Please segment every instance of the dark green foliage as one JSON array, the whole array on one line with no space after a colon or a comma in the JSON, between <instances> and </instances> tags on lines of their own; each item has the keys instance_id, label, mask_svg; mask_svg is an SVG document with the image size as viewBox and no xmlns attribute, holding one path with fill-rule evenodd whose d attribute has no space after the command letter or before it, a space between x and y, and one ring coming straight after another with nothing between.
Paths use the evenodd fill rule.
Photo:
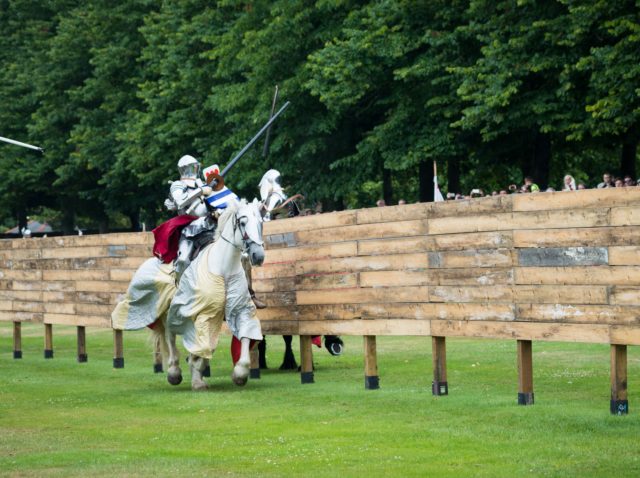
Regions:
<instances>
[{"instance_id":1,"label":"dark green foliage","mask_svg":"<svg viewBox=\"0 0 640 478\"><path fill-rule=\"evenodd\" d=\"M293 104L272 129L269 155L264 157L259 142L228 175L227 184L241 196L255 197L260 176L269 168L279 168L290 193L304 193L307 207L321 202L325 210L371 206L384 193L388 200L431 200L432 162L438 161L441 189L467 193L473 186L495 191L532 174L539 184L559 187L566 172L594 187L603 172L635 175L640 131L640 14L637 2L532 1L436 1L276 0L270 2L125 0L120 2L63 0L48 1L0 0L0 135L44 146L45 155L0 143L0 223L11 226L42 209L58 211L59 225L69 232L79 223L103 230L126 222L134 230L142 220L151 226L169 215L162 207L168 180L176 178L176 160L183 154L196 155L206 166L216 163L223 167L267 120L275 85L279 87L281 104L289 99Z\"/></svg>"}]
</instances>

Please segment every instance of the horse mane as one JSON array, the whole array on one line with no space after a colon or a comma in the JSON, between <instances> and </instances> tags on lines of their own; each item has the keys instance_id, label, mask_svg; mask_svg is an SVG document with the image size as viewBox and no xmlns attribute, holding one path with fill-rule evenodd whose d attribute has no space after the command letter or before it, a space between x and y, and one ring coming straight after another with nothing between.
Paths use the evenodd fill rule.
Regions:
<instances>
[{"instance_id":1,"label":"horse mane","mask_svg":"<svg viewBox=\"0 0 640 478\"><path fill-rule=\"evenodd\" d=\"M218 240L222 233L228 221L233 218L241 205L246 204L246 199L241 199L240 201L234 200L229 200L225 209L219 217L217 221L218 225L215 233L214 242Z\"/></svg>"}]
</instances>

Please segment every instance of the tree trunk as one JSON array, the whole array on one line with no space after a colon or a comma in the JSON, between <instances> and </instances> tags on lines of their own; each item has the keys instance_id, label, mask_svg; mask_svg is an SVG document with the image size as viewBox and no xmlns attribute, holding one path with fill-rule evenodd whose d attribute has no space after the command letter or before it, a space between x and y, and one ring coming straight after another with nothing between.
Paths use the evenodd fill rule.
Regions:
<instances>
[{"instance_id":1,"label":"tree trunk","mask_svg":"<svg viewBox=\"0 0 640 478\"><path fill-rule=\"evenodd\" d=\"M131 226L130 231L135 232L141 231L140 214L139 209L134 212L127 215L130 221Z\"/></svg>"},{"instance_id":2,"label":"tree trunk","mask_svg":"<svg viewBox=\"0 0 640 478\"><path fill-rule=\"evenodd\" d=\"M453 157L448 159L447 176L447 193L461 193L460 184L460 157Z\"/></svg>"},{"instance_id":3,"label":"tree trunk","mask_svg":"<svg viewBox=\"0 0 640 478\"><path fill-rule=\"evenodd\" d=\"M75 228L75 212L72 208L62 205L62 231L64 235L71 235L76 233Z\"/></svg>"},{"instance_id":4,"label":"tree trunk","mask_svg":"<svg viewBox=\"0 0 640 478\"><path fill-rule=\"evenodd\" d=\"M623 177L627 175L631 176L635 181L636 177L636 163L638 139L638 132L636 127L631 127L625 134L623 140L620 165L621 176Z\"/></svg>"},{"instance_id":5,"label":"tree trunk","mask_svg":"<svg viewBox=\"0 0 640 478\"><path fill-rule=\"evenodd\" d=\"M17 216L18 224L18 234L20 234L22 230L22 229L26 227L28 223L28 221L25 208L21 206L16 212Z\"/></svg>"},{"instance_id":6,"label":"tree trunk","mask_svg":"<svg viewBox=\"0 0 640 478\"><path fill-rule=\"evenodd\" d=\"M534 151L533 164L531 170L533 178L543 192L548 186L549 175L551 156L551 139L549 134L537 132L535 135Z\"/></svg>"},{"instance_id":7,"label":"tree trunk","mask_svg":"<svg viewBox=\"0 0 640 478\"><path fill-rule=\"evenodd\" d=\"M391 171L388 169L383 167L383 199L387 205L391 205L393 196L392 186Z\"/></svg>"},{"instance_id":8,"label":"tree trunk","mask_svg":"<svg viewBox=\"0 0 640 478\"><path fill-rule=\"evenodd\" d=\"M433 168L431 163L426 161L419 162L419 202L433 202L434 200Z\"/></svg>"}]
</instances>

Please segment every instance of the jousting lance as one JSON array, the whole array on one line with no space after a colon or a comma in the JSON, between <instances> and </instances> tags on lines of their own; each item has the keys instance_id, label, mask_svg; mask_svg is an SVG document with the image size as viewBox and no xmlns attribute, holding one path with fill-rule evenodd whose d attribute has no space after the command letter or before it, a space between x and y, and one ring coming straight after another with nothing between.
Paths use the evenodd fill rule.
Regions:
<instances>
[{"instance_id":1,"label":"jousting lance","mask_svg":"<svg viewBox=\"0 0 640 478\"><path fill-rule=\"evenodd\" d=\"M229 163L223 170L219 175L223 177L257 140L261 137L264 132L268 130L271 125L286 108L291 104L288 100L269 120L260 130L242 149Z\"/></svg>"},{"instance_id":2,"label":"jousting lance","mask_svg":"<svg viewBox=\"0 0 640 478\"><path fill-rule=\"evenodd\" d=\"M41 152L42 154L44 151L42 148L25 143L13 140L8 138L2 137L0 135L0 141L23 147Z\"/></svg>"}]
</instances>

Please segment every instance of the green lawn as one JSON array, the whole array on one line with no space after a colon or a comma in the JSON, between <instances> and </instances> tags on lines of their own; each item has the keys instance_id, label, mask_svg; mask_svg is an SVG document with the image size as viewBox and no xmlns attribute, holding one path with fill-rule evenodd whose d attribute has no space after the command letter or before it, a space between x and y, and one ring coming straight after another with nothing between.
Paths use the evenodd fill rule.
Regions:
<instances>
[{"instance_id":1,"label":"green lawn","mask_svg":"<svg viewBox=\"0 0 640 478\"><path fill-rule=\"evenodd\" d=\"M609 346L534 342L534 370L535 406L517 406L516 341L449 339L447 343L449 397L431 396L431 343L429 337L378 337L378 360L381 390L364 390L362 338L345 336L346 350L340 358L314 348L315 384L301 385L298 373L277 371L284 350L280 337L269 337L269 369L242 389L230 383L229 337L222 339L207 393L190 392L188 372L181 386L170 387L162 374L152 374L152 355L146 332L125 333L125 369L112 369L113 345L111 331L87 329L88 364L76 363L75 328L54 326L54 360L43 359L43 325L23 325L23 360L12 359L12 325L0 322L0 476L352 476L397 477L414 476L563 476L640 477L640 352L629 347L630 415L620 417L609 414ZM299 360L298 341L294 338L295 355Z\"/></svg>"}]
</instances>

